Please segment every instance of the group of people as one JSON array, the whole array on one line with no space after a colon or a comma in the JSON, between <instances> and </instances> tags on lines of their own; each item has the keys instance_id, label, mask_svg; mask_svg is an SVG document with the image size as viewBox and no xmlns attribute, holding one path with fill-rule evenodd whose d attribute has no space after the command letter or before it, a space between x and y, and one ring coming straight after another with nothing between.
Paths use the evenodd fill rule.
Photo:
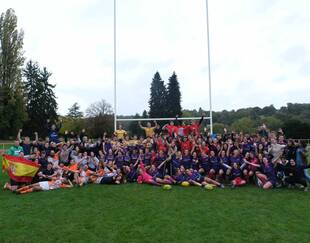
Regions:
<instances>
[{"instance_id":1,"label":"group of people","mask_svg":"<svg viewBox=\"0 0 310 243\"><path fill-rule=\"evenodd\" d=\"M199 122L193 121L189 124L181 123L177 119L162 127L154 121L154 126L148 121L145 127L139 122L140 127L145 131L145 137L129 136L120 124L113 135L109 137L105 134L96 140L88 137L84 128L78 136L71 137L67 130L63 136L58 135L60 127L53 125L49 126L49 136L44 140L40 140L35 132L35 140L31 141L29 137L21 137L22 130L19 130L15 144L7 151L8 155L23 157L40 165L40 169L31 184L22 184L12 180L5 184L4 188L21 194L37 191L43 191L89 184L106 184L143 183L157 186L168 185L215 187L223 188L229 186L233 188L250 184L266 189L281 187L297 187L307 191L310 178L307 169L307 147L305 143L286 138L282 130L275 132L268 130L266 126L262 125L256 134L248 134L229 132L225 128L221 134L211 134L205 129L201 129L202 117Z\"/></svg>"}]
</instances>

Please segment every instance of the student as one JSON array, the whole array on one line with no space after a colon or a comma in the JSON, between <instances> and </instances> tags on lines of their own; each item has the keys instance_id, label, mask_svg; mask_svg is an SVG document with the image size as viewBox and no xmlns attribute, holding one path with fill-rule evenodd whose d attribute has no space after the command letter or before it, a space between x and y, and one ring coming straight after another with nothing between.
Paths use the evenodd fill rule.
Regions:
<instances>
[{"instance_id":1,"label":"student","mask_svg":"<svg viewBox=\"0 0 310 243\"><path fill-rule=\"evenodd\" d=\"M62 188L69 188L73 187L73 185L70 180L68 180L65 178L58 178L58 179L51 181L44 181L33 184L26 186L20 188L16 190L16 193L19 194L24 194L37 191L45 191L57 189Z\"/></svg>"},{"instance_id":2,"label":"student","mask_svg":"<svg viewBox=\"0 0 310 243\"><path fill-rule=\"evenodd\" d=\"M19 140L15 140L14 145L10 147L7 151L7 154L13 156L19 156L22 151L23 153L23 148L24 147L20 146L20 142Z\"/></svg>"},{"instance_id":3,"label":"student","mask_svg":"<svg viewBox=\"0 0 310 243\"><path fill-rule=\"evenodd\" d=\"M152 175L151 177L151 175L147 173L146 168L144 166L143 162L140 162L138 170L138 177L137 182L140 184L144 183L153 185L160 186L161 184L157 182L156 183L156 179L155 181Z\"/></svg>"},{"instance_id":4,"label":"student","mask_svg":"<svg viewBox=\"0 0 310 243\"><path fill-rule=\"evenodd\" d=\"M97 177L95 180L92 176L93 183L98 184L117 184L117 185L121 184L122 178L122 174L117 172L117 170L110 170L110 172L103 174L105 175L96 174L94 174L98 176Z\"/></svg>"},{"instance_id":5,"label":"student","mask_svg":"<svg viewBox=\"0 0 310 243\"><path fill-rule=\"evenodd\" d=\"M142 126L140 120L139 123L140 128L144 130L145 131L145 135L146 137L150 137L152 138L154 136L156 127L157 126L157 122L155 120L154 122L155 126L153 127L152 127L150 122L147 122L147 127L144 127Z\"/></svg>"},{"instance_id":6,"label":"student","mask_svg":"<svg viewBox=\"0 0 310 243\"><path fill-rule=\"evenodd\" d=\"M199 171L201 174L208 175L211 169L211 165L209 161L209 158L205 152L204 151L201 153L200 160L200 167Z\"/></svg>"},{"instance_id":7,"label":"student","mask_svg":"<svg viewBox=\"0 0 310 243\"><path fill-rule=\"evenodd\" d=\"M304 191L308 191L308 187L307 182L304 176L304 170L309 168L310 166L308 165L297 165L297 164L294 159L292 159L286 164L285 169L285 176L286 174L285 181L286 183L291 186L295 186L295 184L299 184L303 186L304 187Z\"/></svg>"},{"instance_id":8,"label":"student","mask_svg":"<svg viewBox=\"0 0 310 243\"><path fill-rule=\"evenodd\" d=\"M225 176L229 176L231 172L230 162L229 157L226 156L226 152L223 150L221 150L219 158L220 165L219 174L219 178L220 176L222 180L223 178L224 180Z\"/></svg>"},{"instance_id":9,"label":"student","mask_svg":"<svg viewBox=\"0 0 310 243\"><path fill-rule=\"evenodd\" d=\"M84 165L80 171L80 172L75 173L74 177L74 181L78 186L82 186L87 184L91 175L95 174L95 172L90 170L89 170L87 165Z\"/></svg>"},{"instance_id":10,"label":"student","mask_svg":"<svg viewBox=\"0 0 310 243\"><path fill-rule=\"evenodd\" d=\"M211 166L211 168L209 172L208 177L214 179L217 177L218 177L218 173L220 169L221 165L218 157L216 156L215 151L211 150L209 160L209 162Z\"/></svg>"},{"instance_id":11,"label":"student","mask_svg":"<svg viewBox=\"0 0 310 243\"><path fill-rule=\"evenodd\" d=\"M191 134L196 135L198 135L200 130L200 126L203 121L205 114L202 114L201 118L198 123L193 120L189 126L189 130Z\"/></svg>"},{"instance_id":12,"label":"student","mask_svg":"<svg viewBox=\"0 0 310 243\"><path fill-rule=\"evenodd\" d=\"M38 176L40 181L50 181L54 179L52 178L55 178L57 174L57 173L53 168L53 164L50 162L48 163L46 168L41 168L43 169L38 172Z\"/></svg>"},{"instance_id":13,"label":"student","mask_svg":"<svg viewBox=\"0 0 310 243\"><path fill-rule=\"evenodd\" d=\"M268 161L268 160L265 156L263 159L263 164L261 165L257 165L250 163L251 165L262 168L261 169L261 171L257 171L256 174L258 180L258 184L262 186L262 188L266 190L275 187L276 183L276 176L274 168L274 165Z\"/></svg>"},{"instance_id":14,"label":"student","mask_svg":"<svg viewBox=\"0 0 310 243\"><path fill-rule=\"evenodd\" d=\"M24 155L27 157L28 156L31 154L34 146L33 142L32 144L29 137L25 137L23 141L21 138L21 135L22 129L19 129L17 136L17 140L21 141L20 142L20 144L23 148ZM37 143L38 139L38 134L37 132L33 133L35 134L35 140Z\"/></svg>"},{"instance_id":15,"label":"student","mask_svg":"<svg viewBox=\"0 0 310 243\"><path fill-rule=\"evenodd\" d=\"M166 130L168 132L169 136L173 137L177 136L178 131L178 127L174 124L174 121L170 121L170 123L163 126L162 130Z\"/></svg>"},{"instance_id":16,"label":"student","mask_svg":"<svg viewBox=\"0 0 310 243\"><path fill-rule=\"evenodd\" d=\"M182 157L181 165L186 169L188 169L192 168L192 159L188 149L186 149L185 148L184 153Z\"/></svg>"},{"instance_id":17,"label":"student","mask_svg":"<svg viewBox=\"0 0 310 243\"><path fill-rule=\"evenodd\" d=\"M275 138L272 138L271 141L271 143L268 149L268 155L269 153L272 157L272 163L278 163L283 153L284 149L287 146L283 144L278 144Z\"/></svg>"},{"instance_id":18,"label":"student","mask_svg":"<svg viewBox=\"0 0 310 243\"><path fill-rule=\"evenodd\" d=\"M47 123L46 126L48 130L49 136L49 141L52 142L58 143L60 142L59 139L58 134L61 128L62 124L61 123L61 119L57 126L54 124L50 124L50 119L47 119Z\"/></svg>"},{"instance_id":19,"label":"student","mask_svg":"<svg viewBox=\"0 0 310 243\"><path fill-rule=\"evenodd\" d=\"M246 182L243 178L242 180L242 171L239 167L239 164L237 162L233 162L235 163L232 163L231 174L231 180L232 188L235 188L237 186L242 186L246 184Z\"/></svg>"},{"instance_id":20,"label":"student","mask_svg":"<svg viewBox=\"0 0 310 243\"><path fill-rule=\"evenodd\" d=\"M114 133L114 134L117 138L118 140L122 140L126 137L124 136L127 136L127 133L123 128L121 124L120 123L118 128Z\"/></svg>"}]
</instances>

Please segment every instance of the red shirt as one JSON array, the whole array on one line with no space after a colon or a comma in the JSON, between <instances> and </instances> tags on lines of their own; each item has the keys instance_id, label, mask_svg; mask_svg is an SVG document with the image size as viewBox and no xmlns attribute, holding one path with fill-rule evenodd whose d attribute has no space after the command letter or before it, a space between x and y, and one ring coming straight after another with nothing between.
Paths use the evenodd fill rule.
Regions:
<instances>
[{"instance_id":1,"label":"red shirt","mask_svg":"<svg viewBox=\"0 0 310 243\"><path fill-rule=\"evenodd\" d=\"M187 150L191 151L192 147L192 143L188 140L184 142L182 140L180 144L181 144L181 150L183 154L185 150Z\"/></svg>"},{"instance_id":2,"label":"red shirt","mask_svg":"<svg viewBox=\"0 0 310 243\"><path fill-rule=\"evenodd\" d=\"M178 131L178 127L174 125L167 125L165 126L170 136L174 133L176 133L177 135Z\"/></svg>"},{"instance_id":3,"label":"red shirt","mask_svg":"<svg viewBox=\"0 0 310 243\"><path fill-rule=\"evenodd\" d=\"M200 151L201 153L204 152L208 155L209 155L210 151L209 147L207 145L203 147L203 146L200 147Z\"/></svg>"},{"instance_id":4,"label":"red shirt","mask_svg":"<svg viewBox=\"0 0 310 243\"><path fill-rule=\"evenodd\" d=\"M190 132L194 134L195 135L199 134L200 126L200 124L199 123L195 123L189 126Z\"/></svg>"}]
</instances>

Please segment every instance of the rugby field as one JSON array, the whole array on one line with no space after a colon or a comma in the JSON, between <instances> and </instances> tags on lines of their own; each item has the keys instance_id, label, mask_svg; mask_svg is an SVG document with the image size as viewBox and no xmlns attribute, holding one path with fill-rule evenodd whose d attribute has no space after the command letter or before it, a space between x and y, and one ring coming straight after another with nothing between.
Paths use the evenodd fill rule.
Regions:
<instances>
[{"instance_id":1,"label":"rugby field","mask_svg":"<svg viewBox=\"0 0 310 243\"><path fill-rule=\"evenodd\" d=\"M210 191L195 187L184 188L175 186L170 191L166 191L161 188L144 185L131 184L118 186L108 185L89 185L84 187L46 192L40 192L24 195L16 195L7 191L0 191L0 242L309 242L310 238L310 209L309 211L310 192L306 193L298 190L277 189L266 192L252 186L234 189L227 188ZM6 175L0 174L1 187L7 179Z\"/></svg>"}]
</instances>

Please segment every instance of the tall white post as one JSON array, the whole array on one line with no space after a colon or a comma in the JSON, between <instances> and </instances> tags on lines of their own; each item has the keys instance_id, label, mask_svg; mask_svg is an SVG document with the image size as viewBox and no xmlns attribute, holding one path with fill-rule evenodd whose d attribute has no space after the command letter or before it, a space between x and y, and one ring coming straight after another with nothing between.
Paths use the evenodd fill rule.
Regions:
<instances>
[{"instance_id":1,"label":"tall white post","mask_svg":"<svg viewBox=\"0 0 310 243\"><path fill-rule=\"evenodd\" d=\"M114 131L116 131L117 127L117 100L116 83L116 0L114 0Z\"/></svg>"},{"instance_id":2,"label":"tall white post","mask_svg":"<svg viewBox=\"0 0 310 243\"><path fill-rule=\"evenodd\" d=\"M207 39L208 57L208 65L209 83L209 99L210 121L210 129L211 135L213 132L213 126L212 109L212 98L211 75L211 71L210 54L210 46L209 29L209 21L208 4L208 0L206 0L206 12L207 30Z\"/></svg>"}]
</instances>

